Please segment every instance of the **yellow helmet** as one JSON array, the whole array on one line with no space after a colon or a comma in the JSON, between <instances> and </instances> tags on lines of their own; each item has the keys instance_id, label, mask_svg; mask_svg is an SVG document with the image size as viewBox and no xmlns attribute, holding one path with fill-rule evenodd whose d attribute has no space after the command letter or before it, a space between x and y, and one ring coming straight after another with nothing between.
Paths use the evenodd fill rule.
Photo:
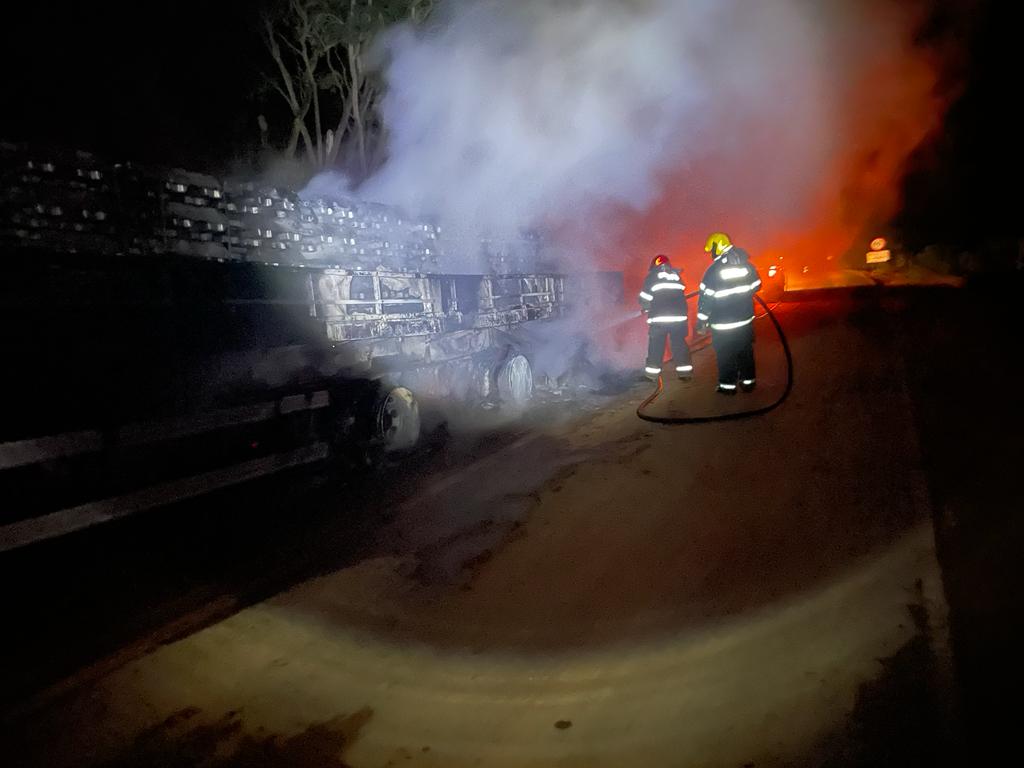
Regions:
<instances>
[{"instance_id":1,"label":"yellow helmet","mask_svg":"<svg viewBox=\"0 0 1024 768\"><path fill-rule=\"evenodd\" d=\"M716 257L722 253L727 248L732 245L731 241L728 235L722 232L715 232L708 236L705 247L705 252L711 253Z\"/></svg>"}]
</instances>

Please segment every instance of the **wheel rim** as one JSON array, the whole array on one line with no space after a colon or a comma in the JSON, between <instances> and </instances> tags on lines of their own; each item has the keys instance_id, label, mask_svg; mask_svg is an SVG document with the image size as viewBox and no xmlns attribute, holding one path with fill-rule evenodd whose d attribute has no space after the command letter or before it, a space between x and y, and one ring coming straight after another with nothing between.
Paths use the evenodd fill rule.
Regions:
<instances>
[{"instance_id":1,"label":"wheel rim","mask_svg":"<svg viewBox=\"0 0 1024 768\"><path fill-rule=\"evenodd\" d=\"M411 391L403 387L398 387L389 391L380 404L377 416L377 429L378 437L386 451L407 450L417 443L420 432L420 419L418 405Z\"/></svg>"}]
</instances>

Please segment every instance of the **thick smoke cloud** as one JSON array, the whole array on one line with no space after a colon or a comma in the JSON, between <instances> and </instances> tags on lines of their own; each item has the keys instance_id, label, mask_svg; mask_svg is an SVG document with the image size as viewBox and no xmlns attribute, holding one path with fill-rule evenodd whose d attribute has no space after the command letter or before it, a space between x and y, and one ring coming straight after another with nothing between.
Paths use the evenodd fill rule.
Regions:
<instances>
[{"instance_id":1,"label":"thick smoke cloud","mask_svg":"<svg viewBox=\"0 0 1024 768\"><path fill-rule=\"evenodd\" d=\"M704 121L700 112L710 102L709 80L701 71L710 64L668 28L700 19L705 26L717 16L712 3L549 2L482 1L449 5L438 30L417 39L409 30L392 37L385 120L391 131L391 162L365 187L368 194L395 200L413 208L442 208L452 218L486 227L537 224L555 209L570 217L586 217L596 204L613 200L646 209L658 194L653 174L677 158L682 144Z\"/></svg>"},{"instance_id":2,"label":"thick smoke cloud","mask_svg":"<svg viewBox=\"0 0 1024 768\"><path fill-rule=\"evenodd\" d=\"M388 89L382 112L389 134L389 160L355 194L440 218L450 228L501 235L540 228L567 269L617 269L626 273L627 298L634 295L651 254L665 251L696 280L706 263L702 248L706 232L723 229L755 255L785 255L788 263L825 263L857 248L898 206L901 170L908 156L939 125L943 106L935 88L940 64L934 53L912 44L927 0L447 0L426 29L393 29L382 47ZM602 323L586 318L556 337L543 356L563 363L573 357L569 340L597 336L604 351L631 366L639 359L642 322L629 334L592 331Z\"/></svg>"},{"instance_id":3,"label":"thick smoke cloud","mask_svg":"<svg viewBox=\"0 0 1024 768\"><path fill-rule=\"evenodd\" d=\"M692 251L704 232L724 227L753 248L803 248L809 256L840 251L868 220L886 216L895 202L900 168L907 155L934 128L941 110L933 94L933 60L910 45L917 4L882 0L467 0L446 3L428 30L395 29L386 42L388 94L383 108L391 152L387 164L359 190L360 196L396 204L483 231L502 233L540 226L559 233L566 248L593 256L600 265L620 268L656 250Z\"/></svg>"}]
</instances>

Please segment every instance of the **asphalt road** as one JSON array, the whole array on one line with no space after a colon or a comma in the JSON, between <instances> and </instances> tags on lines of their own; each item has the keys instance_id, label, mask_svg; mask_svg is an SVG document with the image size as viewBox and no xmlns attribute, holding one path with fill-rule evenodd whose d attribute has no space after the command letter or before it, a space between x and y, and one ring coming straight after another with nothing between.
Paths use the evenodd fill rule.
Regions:
<instances>
[{"instance_id":1,"label":"asphalt road","mask_svg":"<svg viewBox=\"0 0 1024 768\"><path fill-rule=\"evenodd\" d=\"M797 363L794 391L782 409L755 420L685 427L650 425L633 414L649 384L575 405L549 404L531 420L479 434L437 434L420 457L358 482L309 477L265 484L10 554L0 564L9 595L3 673L9 752L25 765L631 766L959 764L1000 742L1011 719L1018 612L1021 490L1015 480L1022 409L1013 398L985 402L992 381L1010 389L1021 365L1008 351L1019 327L1011 290L987 288L809 293L780 312ZM779 346L766 324L758 338L759 389L727 401L713 394L713 355L700 353L696 383L670 386L654 407L664 414L696 415L770 402L786 383Z\"/></svg>"}]
</instances>

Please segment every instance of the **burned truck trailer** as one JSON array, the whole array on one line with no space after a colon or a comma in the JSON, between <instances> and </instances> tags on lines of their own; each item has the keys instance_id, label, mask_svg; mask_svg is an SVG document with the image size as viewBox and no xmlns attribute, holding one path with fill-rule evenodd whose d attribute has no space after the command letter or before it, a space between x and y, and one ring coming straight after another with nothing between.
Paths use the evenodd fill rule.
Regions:
<instances>
[{"instance_id":1,"label":"burned truck trailer","mask_svg":"<svg viewBox=\"0 0 1024 768\"><path fill-rule=\"evenodd\" d=\"M0 520L0 550L212 489L351 452L363 454L412 448L420 434L420 402L443 407L524 407L535 391L528 327L557 320L603 291L602 301L621 291L621 274L564 276L538 269L539 240L530 239L486 249L487 268L474 273L444 272L447 241L437 225L406 218L395 210L354 201L303 201L287 190L221 184L209 176L104 163L80 153L57 156L4 145L2 233L5 275L0 293L7 371L3 379L4 401L13 404L0 433L0 491L10 500Z\"/></svg>"},{"instance_id":2,"label":"burned truck trailer","mask_svg":"<svg viewBox=\"0 0 1024 768\"><path fill-rule=\"evenodd\" d=\"M569 309L563 275L424 275L327 269L310 275L313 297L312 310L322 317L326 335L335 350L326 366L333 376L346 380L378 382L385 393L374 437L389 447L409 447L416 437L415 397L425 397L437 402L488 403L521 409L532 398L535 383L527 345L515 329L525 323L561 318Z\"/></svg>"}]
</instances>

